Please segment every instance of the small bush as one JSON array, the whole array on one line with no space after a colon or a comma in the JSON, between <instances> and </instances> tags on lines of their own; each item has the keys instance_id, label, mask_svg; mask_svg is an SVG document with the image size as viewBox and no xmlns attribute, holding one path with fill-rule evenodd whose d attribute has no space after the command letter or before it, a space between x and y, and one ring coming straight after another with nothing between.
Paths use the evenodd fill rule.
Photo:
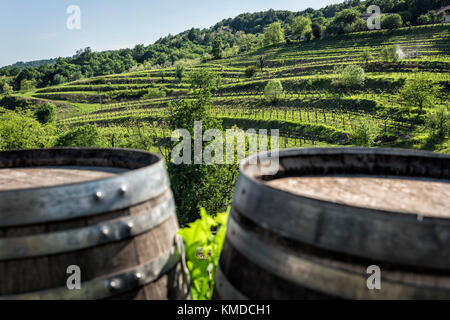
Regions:
<instances>
[{"instance_id":1,"label":"small bush","mask_svg":"<svg viewBox=\"0 0 450 320\"><path fill-rule=\"evenodd\" d=\"M36 119L41 123L44 124L54 122L56 117L56 108L53 104L47 103L45 103L38 106L34 114Z\"/></svg>"},{"instance_id":2,"label":"small bush","mask_svg":"<svg viewBox=\"0 0 450 320\"><path fill-rule=\"evenodd\" d=\"M258 69L254 66L251 66L245 69L245 74L247 78L251 78L256 74L257 70Z\"/></svg>"},{"instance_id":3,"label":"small bush","mask_svg":"<svg viewBox=\"0 0 450 320\"><path fill-rule=\"evenodd\" d=\"M264 95L265 99L273 104L274 104L279 100L283 92L283 87L280 81L280 80L271 79L267 84L264 90Z\"/></svg>"},{"instance_id":4,"label":"small bush","mask_svg":"<svg viewBox=\"0 0 450 320\"><path fill-rule=\"evenodd\" d=\"M398 52L398 48L395 46L390 46L383 48L381 52L381 57L382 61L387 62L393 62L397 61L400 57Z\"/></svg>"},{"instance_id":5,"label":"small bush","mask_svg":"<svg viewBox=\"0 0 450 320\"><path fill-rule=\"evenodd\" d=\"M358 125L355 126L353 130L351 138L351 142L353 145L360 146L371 146L373 145L378 133L378 130L375 125L374 125L370 122L366 120L361 120Z\"/></svg>"},{"instance_id":6,"label":"small bush","mask_svg":"<svg viewBox=\"0 0 450 320\"><path fill-rule=\"evenodd\" d=\"M431 131L431 136L439 138L444 138L450 131L450 115L446 107L440 106L436 111L430 112L427 115L426 125Z\"/></svg>"},{"instance_id":7,"label":"small bush","mask_svg":"<svg viewBox=\"0 0 450 320\"><path fill-rule=\"evenodd\" d=\"M398 28L402 27L403 23L402 17L398 14L392 14L390 15L383 15L381 21L381 27L384 29L391 29Z\"/></svg>"},{"instance_id":8,"label":"small bush","mask_svg":"<svg viewBox=\"0 0 450 320\"><path fill-rule=\"evenodd\" d=\"M87 125L80 127L76 128L69 131L60 136L57 140L55 146L60 147L100 147L104 146L103 139L97 127L92 125Z\"/></svg>"},{"instance_id":9,"label":"small bush","mask_svg":"<svg viewBox=\"0 0 450 320\"><path fill-rule=\"evenodd\" d=\"M45 126L33 118L33 114L29 111L25 112L18 110L16 111L8 111L0 115L0 145L2 149L21 149L40 148L51 147L54 133L54 127L47 125Z\"/></svg>"},{"instance_id":10,"label":"small bush","mask_svg":"<svg viewBox=\"0 0 450 320\"><path fill-rule=\"evenodd\" d=\"M348 88L359 88L364 86L365 82L365 72L363 68L357 65L349 65L343 68L339 67L335 69L335 73L338 77L334 81L334 85L339 87Z\"/></svg>"},{"instance_id":11,"label":"small bush","mask_svg":"<svg viewBox=\"0 0 450 320\"><path fill-rule=\"evenodd\" d=\"M187 264L190 273L191 281L191 289L194 300L208 300L212 298L215 273L217 268L225 237L226 231L226 225L229 213L224 213L218 214L214 217L208 215L204 209L200 209L200 213L201 219L189 224L187 228L181 229L178 233L183 239L185 243L185 248ZM215 234L211 233L213 228L218 230Z\"/></svg>"}]
</instances>

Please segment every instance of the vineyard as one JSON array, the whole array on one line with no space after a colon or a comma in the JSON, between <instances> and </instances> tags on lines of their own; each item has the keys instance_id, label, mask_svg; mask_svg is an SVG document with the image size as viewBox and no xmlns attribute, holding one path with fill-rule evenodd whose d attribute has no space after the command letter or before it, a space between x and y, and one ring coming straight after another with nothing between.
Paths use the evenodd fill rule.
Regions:
<instances>
[{"instance_id":1,"label":"vineyard","mask_svg":"<svg viewBox=\"0 0 450 320\"><path fill-rule=\"evenodd\" d=\"M410 121L402 112L403 102L398 93L407 80L413 79L419 75L426 77L428 81L443 87L435 105L449 106L450 88L450 26L436 25L397 29L392 31L359 32L322 40L304 41L275 45L225 59L211 60L184 68L186 75L182 81L176 77L175 67L132 72L86 79L18 94L20 98L53 102L59 106L57 125L63 128L71 128L89 124L98 126L110 146L115 146L118 137L139 123L154 127L155 135L161 139L170 138L171 132L165 124L168 116L168 104L181 99L191 100L195 98L188 82L188 74L197 70L207 70L217 73L221 79L221 85L214 91L210 114L221 120L224 130L236 126L242 129L280 129L280 147L305 146L350 145L352 134L362 121L369 121L377 131L376 146L401 147L427 149L444 152L450 151L448 140L433 145L427 144L424 125L411 126ZM366 78L364 87L343 91L332 85L338 75L333 72L336 67L357 64L364 68ZM263 93L267 82L272 79L280 80L284 90L276 104L268 103ZM398 61L389 62L381 60L382 49L394 45L400 53ZM248 78L245 69L252 66L256 68L255 74ZM371 57L368 61L361 60L361 55L369 50Z\"/></svg>"}]
</instances>

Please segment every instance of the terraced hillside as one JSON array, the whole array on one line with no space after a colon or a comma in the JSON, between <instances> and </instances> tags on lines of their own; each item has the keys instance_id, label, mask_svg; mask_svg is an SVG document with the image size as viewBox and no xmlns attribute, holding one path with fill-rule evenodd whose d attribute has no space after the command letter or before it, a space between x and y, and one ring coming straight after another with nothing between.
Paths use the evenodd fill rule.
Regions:
<instances>
[{"instance_id":1,"label":"terraced hillside","mask_svg":"<svg viewBox=\"0 0 450 320\"><path fill-rule=\"evenodd\" d=\"M443 86L434 106L449 106L450 90L450 24L397 29L392 31L379 31L355 33L327 39L295 42L268 47L222 60L214 60L186 67L186 73L202 69L217 72L222 79L222 84L214 93L211 114L222 120L223 127L281 129L281 147L301 146L352 145L351 137L362 121L369 121L376 130L375 146L401 147L433 150L450 153L450 144L447 139L436 142L429 142L424 123L413 126L403 112L404 104L398 93L408 79L413 79L420 74L430 82ZM152 126L160 139L170 137L171 133L162 125L168 114L168 104L179 99L194 99L187 76L180 83L175 76L175 68L156 69L85 79L59 86L50 87L15 95L19 98L54 102L58 107L58 125L65 127L74 127L86 124L94 124L100 127L110 146L118 146L114 140L137 122ZM338 67L357 63L365 69L366 79L363 87L344 91L333 85L333 80L340 75L333 72ZM264 88L270 79L279 79L284 89L283 95L275 105L267 102L263 94ZM400 60L393 62L384 62L381 57L382 49L396 45ZM252 78L246 76L245 69L254 65L258 71ZM370 51L372 58L365 63L360 57L364 51Z\"/></svg>"}]
</instances>

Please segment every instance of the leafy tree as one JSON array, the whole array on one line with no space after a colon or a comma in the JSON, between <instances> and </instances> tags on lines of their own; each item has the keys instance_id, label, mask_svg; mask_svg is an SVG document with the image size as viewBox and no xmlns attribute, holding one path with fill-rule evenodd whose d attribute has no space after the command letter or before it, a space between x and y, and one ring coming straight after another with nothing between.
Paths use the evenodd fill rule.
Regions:
<instances>
[{"instance_id":1,"label":"leafy tree","mask_svg":"<svg viewBox=\"0 0 450 320\"><path fill-rule=\"evenodd\" d=\"M97 127L93 125L87 125L70 130L58 137L56 141L55 146L60 147L102 147L105 143Z\"/></svg>"},{"instance_id":2,"label":"leafy tree","mask_svg":"<svg viewBox=\"0 0 450 320\"><path fill-rule=\"evenodd\" d=\"M336 86L344 88L359 88L364 86L365 82L365 72L363 68L357 65L349 65L345 67L339 67L335 69L335 73L337 77L333 82Z\"/></svg>"},{"instance_id":3,"label":"leafy tree","mask_svg":"<svg viewBox=\"0 0 450 320\"><path fill-rule=\"evenodd\" d=\"M373 146L375 140L378 134L378 129L374 124L367 120L361 120L354 128L352 132L351 139L351 144L358 146Z\"/></svg>"},{"instance_id":4,"label":"leafy tree","mask_svg":"<svg viewBox=\"0 0 450 320\"><path fill-rule=\"evenodd\" d=\"M264 29L264 45L266 46L279 43L283 41L284 41L285 36L284 35L284 30L280 22L275 22L270 25Z\"/></svg>"},{"instance_id":5,"label":"leafy tree","mask_svg":"<svg viewBox=\"0 0 450 320\"><path fill-rule=\"evenodd\" d=\"M274 79L270 79L272 80L269 80L264 90L264 95L265 99L275 105L283 93L283 87L280 81L281 80Z\"/></svg>"},{"instance_id":6,"label":"leafy tree","mask_svg":"<svg viewBox=\"0 0 450 320\"><path fill-rule=\"evenodd\" d=\"M211 165L195 163L193 156L190 163L175 164L171 159L166 159L167 166L172 186L176 201L179 220L181 225L194 220L198 215L199 206L206 208L210 212L218 212L225 209L229 203L237 172L233 166L223 165ZM194 137L195 131L195 121L201 121L203 133L209 129L216 129L221 130L221 124L219 120L211 115L208 110L211 103L211 94L208 89L203 89L197 92L197 99L193 101L183 100L169 104L169 114L168 121L170 130L184 129L188 131L191 137ZM191 140L191 150L195 150L193 138ZM181 141L175 141L176 144Z\"/></svg>"},{"instance_id":7,"label":"leafy tree","mask_svg":"<svg viewBox=\"0 0 450 320\"><path fill-rule=\"evenodd\" d=\"M294 35L298 38L305 36L308 32L312 32L311 22L310 18L302 16L297 16L294 20L292 24L292 31Z\"/></svg>"},{"instance_id":8,"label":"leafy tree","mask_svg":"<svg viewBox=\"0 0 450 320\"><path fill-rule=\"evenodd\" d=\"M431 136L438 138L444 138L450 131L450 115L447 108L441 105L438 109L432 112L428 112L427 117L426 123L427 127L431 130Z\"/></svg>"},{"instance_id":9,"label":"leafy tree","mask_svg":"<svg viewBox=\"0 0 450 320\"><path fill-rule=\"evenodd\" d=\"M53 104L49 103L45 103L38 105L37 109L36 109L34 114L36 118L40 123L44 124L54 122L54 121L56 117L56 108Z\"/></svg>"},{"instance_id":10,"label":"leafy tree","mask_svg":"<svg viewBox=\"0 0 450 320\"><path fill-rule=\"evenodd\" d=\"M399 53L398 52L398 48L395 46L385 46L381 51L381 57L384 62L393 62L397 61L400 57Z\"/></svg>"},{"instance_id":11,"label":"leafy tree","mask_svg":"<svg viewBox=\"0 0 450 320\"><path fill-rule=\"evenodd\" d=\"M416 124L423 113L425 108L429 108L433 107L436 97L442 88L441 86L435 85L428 80L422 73L414 78L407 81L401 90L400 89L399 95L403 103L409 111L409 113L416 113L416 117L413 119ZM411 122L411 127L413 124Z\"/></svg>"},{"instance_id":12,"label":"leafy tree","mask_svg":"<svg viewBox=\"0 0 450 320\"><path fill-rule=\"evenodd\" d=\"M249 66L249 67L245 69L245 74L247 78L251 78L256 74L257 70L255 66Z\"/></svg>"},{"instance_id":13,"label":"leafy tree","mask_svg":"<svg viewBox=\"0 0 450 320\"><path fill-rule=\"evenodd\" d=\"M184 77L184 75L185 69L183 65L177 65L175 71L175 78L177 79L179 83L181 83Z\"/></svg>"},{"instance_id":14,"label":"leafy tree","mask_svg":"<svg viewBox=\"0 0 450 320\"><path fill-rule=\"evenodd\" d=\"M319 24L315 22L311 24L311 27L312 33L314 37L314 38L318 39L322 38L324 30L324 29L323 25Z\"/></svg>"},{"instance_id":15,"label":"leafy tree","mask_svg":"<svg viewBox=\"0 0 450 320\"><path fill-rule=\"evenodd\" d=\"M13 88L8 83L4 83L1 89L2 89L2 94L7 95L9 95L13 93Z\"/></svg>"},{"instance_id":16,"label":"leafy tree","mask_svg":"<svg viewBox=\"0 0 450 320\"><path fill-rule=\"evenodd\" d=\"M213 44L212 53L212 54L215 59L220 59L222 58L222 54L223 46L221 39L216 39Z\"/></svg>"},{"instance_id":17,"label":"leafy tree","mask_svg":"<svg viewBox=\"0 0 450 320\"><path fill-rule=\"evenodd\" d=\"M261 72L263 72L264 66L264 59L261 55L259 58L259 67Z\"/></svg>"},{"instance_id":18,"label":"leafy tree","mask_svg":"<svg viewBox=\"0 0 450 320\"><path fill-rule=\"evenodd\" d=\"M420 18L417 19L417 23L420 25L425 25L430 23L431 22L430 18L428 14L424 14L418 17Z\"/></svg>"},{"instance_id":19,"label":"leafy tree","mask_svg":"<svg viewBox=\"0 0 450 320\"><path fill-rule=\"evenodd\" d=\"M336 15L330 24L327 28L327 33L332 35L336 34L340 34L347 33L355 31L360 31L354 28L360 28L362 23L358 20L362 20L358 11L354 9L345 9L336 14Z\"/></svg>"},{"instance_id":20,"label":"leafy tree","mask_svg":"<svg viewBox=\"0 0 450 320\"><path fill-rule=\"evenodd\" d=\"M383 15L381 21L381 27L384 29L392 29L399 28L403 26L403 22L402 17L398 14L392 14L390 15Z\"/></svg>"},{"instance_id":21,"label":"leafy tree","mask_svg":"<svg viewBox=\"0 0 450 320\"><path fill-rule=\"evenodd\" d=\"M17 111L7 111L1 114L0 115L0 144L2 148L6 150L17 149L44 148L50 147L52 145L55 128L53 126L43 125L35 119L30 111L15 110Z\"/></svg>"},{"instance_id":22,"label":"leafy tree","mask_svg":"<svg viewBox=\"0 0 450 320\"><path fill-rule=\"evenodd\" d=\"M31 80L23 79L20 83L20 90L24 91L28 91L32 90L36 88L36 84L37 84L36 80Z\"/></svg>"},{"instance_id":23,"label":"leafy tree","mask_svg":"<svg viewBox=\"0 0 450 320\"><path fill-rule=\"evenodd\" d=\"M219 75L215 72L202 68L201 70L192 71L189 75L189 82L193 90L199 90L206 89L212 91L216 90L220 87L221 83L221 79Z\"/></svg>"}]
</instances>

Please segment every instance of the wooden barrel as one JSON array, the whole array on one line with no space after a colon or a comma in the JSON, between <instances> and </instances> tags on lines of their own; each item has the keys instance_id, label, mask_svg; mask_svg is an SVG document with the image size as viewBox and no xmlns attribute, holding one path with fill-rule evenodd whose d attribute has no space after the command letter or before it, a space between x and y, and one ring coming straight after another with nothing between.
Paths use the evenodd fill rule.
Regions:
<instances>
[{"instance_id":1,"label":"wooden barrel","mask_svg":"<svg viewBox=\"0 0 450 320\"><path fill-rule=\"evenodd\" d=\"M0 299L183 299L189 296L188 279L182 258L183 254L182 243L177 236L178 225L173 197L163 160L160 156L145 152L120 149L111 150L70 148L64 149L0 151ZM78 279L82 283L77 286Z\"/></svg>"},{"instance_id":2,"label":"wooden barrel","mask_svg":"<svg viewBox=\"0 0 450 320\"><path fill-rule=\"evenodd\" d=\"M280 152L278 172L274 175L266 174L264 168L268 155L259 155L259 163L255 162L256 156L245 160L241 165L240 174L235 191L225 242L216 276L215 298L220 299L450 299L450 155L403 150L347 148L325 149L316 148L284 150Z\"/></svg>"}]
</instances>

